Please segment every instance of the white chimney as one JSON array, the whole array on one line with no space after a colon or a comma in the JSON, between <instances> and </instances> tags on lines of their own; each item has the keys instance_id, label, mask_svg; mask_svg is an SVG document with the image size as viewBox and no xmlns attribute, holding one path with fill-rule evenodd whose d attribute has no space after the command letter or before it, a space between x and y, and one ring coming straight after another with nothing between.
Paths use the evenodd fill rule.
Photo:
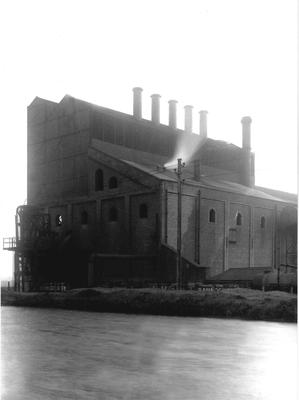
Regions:
<instances>
[{"instance_id":1,"label":"white chimney","mask_svg":"<svg viewBox=\"0 0 299 400\"><path fill-rule=\"evenodd\" d=\"M204 110L203 110L199 112L200 116L200 128L199 132L202 138L207 138L207 114L208 112Z\"/></svg>"},{"instance_id":2,"label":"white chimney","mask_svg":"<svg viewBox=\"0 0 299 400\"><path fill-rule=\"evenodd\" d=\"M185 105L187 106L184 106L185 110L185 132L188 133L192 133L192 112L193 106L189 105Z\"/></svg>"},{"instance_id":3,"label":"white chimney","mask_svg":"<svg viewBox=\"0 0 299 400\"><path fill-rule=\"evenodd\" d=\"M133 90L133 116L137 119L141 119L142 117L142 90L144 90L140 87L134 87Z\"/></svg>"},{"instance_id":4,"label":"white chimney","mask_svg":"<svg viewBox=\"0 0 299 400\"><path fill-rule=\"evenodd\" d=\"M160 122L160 100L161 96L158 94L153 94L151 95L152 101L152 122L159 124Z\"/></svg>"},{"instance_id":5,"label":"white chimney","mask_svg":"<svg viewBox=\"0 0 299 400\"><path fill-rule=\"evenodd\" d=\"M168 101L169 105L169 127L175 129L177 128L177 111L176 107L177 101L175 100L170 100Z\"/></svg>"}]
</instances>

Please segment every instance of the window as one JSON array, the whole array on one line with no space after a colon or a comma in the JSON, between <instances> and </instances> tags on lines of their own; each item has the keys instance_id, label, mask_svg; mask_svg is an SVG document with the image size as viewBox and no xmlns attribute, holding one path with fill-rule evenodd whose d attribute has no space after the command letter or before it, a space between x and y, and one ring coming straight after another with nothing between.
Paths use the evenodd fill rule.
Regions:
<instances>
[{"instance_id":1,"label":"window","mask_svg":"<svg viewBox=\"0 0 299 400\"><path fill-rule=\"evenodd\" d=\"M103 190L104 182L103 175L103 171L101 169L97 169L95 173L95 191L98 191Z\"/></svg>"},{"instance_id":2,"label":"window","mask_svg":"<svg viewBox=\"0 0 299 400\"><path fill-rule=\"evenodd\" d=\"M57 227L58 227L62 225L63 218L62 220L62 215L58 214L57 216L56 214L55 221Z\"/></svg>"},{"instance_id":3,"label":"window","mask_svg":"<svg viewBox=\"0 0 299 400\"><path fill-rule=\"evenodd\" d=\"M113 176L113 178L112 176L109 180L109 189L113 189L118 187L118 185L117 178Z\"/></svg>"},{"instance_id":4,"label":"window","mask_svg":"<svg viewBox=\"0 0 299 400\"><path fill-rule=\"evenodd\" d=\"M215 209L210 209L209 214L209 222L211 223L215 223L216 221L216 213Z\"/></svg>"},{"instance_id":5,"label":"window","mask_svg":"<svg viewBox=\"0 0 299 400\"><path fill-rule=\"evenodd\" d=\"M242 216L240 212L238 212L236 216L236 224L237 226L241 226L242 224Z\"/></svg>"},{"instance_id":6,"label":"window","mask_svg":"<svg viewBox=\"0 0 299 400\"><path fill-rule=\"evenodd\" d=\"M85 211L84 210L81 214L81 225L87 225L88 223L88 213Z\"/></svg>"},{"instance_id":7,"label":"window","mask_svg":"<svg viewBox=\"0 0 299 400\"><path fill-rule=\"evenodd\" d=\"M260 226L263 230L265 228L265 224L266 220L264 216L262 216L260 222Z\"/></svg>"},{"instance_id":8,"label":"window","mask_svg":"<svg viewBox=\"0 0 299 400\"><path fill-rule=\"evenodd\" d=\"M110 207L109 214L109 220L110 222L114 222L118 220L118 211L116 207L112 207L111 209Z\"/></svg>"},{"instance_id":9,"label":"window","mask_svg":"<svg viewBox=\"0 0 299 400\"><path fill-rule=\"evenodd\" d=\"M237 243L237 230L233 228L230 228L229 231L229 243Z\"/></svg>"},{"instance_id":10,"label":"window","mask_svg":"<svg viewBox=\"0 0 299 400\"><path fill-rule=\"evenodd\" d=\"M139 208L139 217L142 218L147 218L148 216L148 209L147 204L141 204Z\"/></svg>"}]
</instances>

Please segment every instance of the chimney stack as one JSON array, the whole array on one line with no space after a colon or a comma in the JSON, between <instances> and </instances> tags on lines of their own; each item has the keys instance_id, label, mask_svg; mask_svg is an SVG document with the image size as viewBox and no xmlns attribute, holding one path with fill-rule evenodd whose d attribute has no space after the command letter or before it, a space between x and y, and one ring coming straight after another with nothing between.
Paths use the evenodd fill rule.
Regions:
<instances>
[{"instance_id":1,"label":"chimney stack","mask_svg":"<svg viewBox=\"0 0 299 400\"><path fill-rule=\"evenodd\" d=\"M189 105L185 105L187 106L184 106L185 110L185 132L188 133L192 133L192 112L193 106Z\"/></svg>"},{"instance_id":2,"label":"chimney stack","mask_svg":"<svg viewBox=\"0 0 299 400\"><path fill-rule=\"evenodd\" d=\"M200 129L199 131L202 138L207 138L207 115L208 111L203 110L199 112L200 116Z\"/></svg>"},{"instance_id":3,"label":"chimney stack","mask_svg":"<svg viewBox=\"0 0 299 400\"><path fill-rule=\"evenodd\" d=\"M160 97L162 97L158 94L153 94L151 95L152 101L152 122L159 124L160 122Z\"/></svg>"},{"instance_id":4,"label":"chimney stack","mask_svg":"<svg viewBox=\"0 0 299 400\"><path fill-rule=\"evenodd\" d=\"M133 90L133 116L137 119L141 119L142 117L142 90L144 90L140 87L134 87Z\"/></svg>"},{"instance_id":5,"label":"chimney stack","mask_svg":"<svg viewBox=\"0 0 299 400\"><path fill-rule=\"evenodd\" d=\"M168 101L169 105L169 127L175 129L177 128L177 111L176 107L177 101L175 100L170 100Z\"/></svg>"},{"instance_id":6,"label":"chimney stack","mask_svg":"<svg viewBox=\"0 0 299 400\"><path fill-rule=\"evenodd\" d=\"M242 127L242 145L244 154L243 159L243 184L249 187L253 187L255 179L254 172L254 159L251 153L251 124L252 120L250 116L246 116L241 119Z\"/></svg>"},{"instance_id":7,"label":"chimney stack","mask_svg":"<svg viewBox=\"0 0 299 400\"><path fill-rule=\"evenodd\" d=\"M252 120L250 116L246 116L241 119L242 126L242 148L250 150L251 148L251 124Z\"/></svg>"}]
</instances>

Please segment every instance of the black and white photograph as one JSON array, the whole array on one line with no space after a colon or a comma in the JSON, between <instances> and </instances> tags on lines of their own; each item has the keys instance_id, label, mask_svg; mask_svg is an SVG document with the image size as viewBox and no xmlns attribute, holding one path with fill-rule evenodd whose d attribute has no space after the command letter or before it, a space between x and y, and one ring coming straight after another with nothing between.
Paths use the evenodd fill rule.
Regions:
<instances>
[{"instance_id":1,"label":"black and white photograph","mask_svg":"<svg viewBox=\"0 0 299 400\"><path fill-rule=\"evenodd\" d=\"M296 0L41 0L3 0L0 4L1 66L1 225L1 400L294 400L298 399L297 266L297 228L298 4Z\"/></svg>"}]
</instances>

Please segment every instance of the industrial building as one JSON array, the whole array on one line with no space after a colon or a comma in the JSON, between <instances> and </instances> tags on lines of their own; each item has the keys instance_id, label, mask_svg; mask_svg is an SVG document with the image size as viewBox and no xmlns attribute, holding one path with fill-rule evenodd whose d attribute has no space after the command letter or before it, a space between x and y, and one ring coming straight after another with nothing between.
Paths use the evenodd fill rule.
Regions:
<instances>
[{"instance_id":1,"label":"industrial building","mask_svg":"<svg viewBox=\"0 0 299 400\"><path fill-rule=\"evenodd\" d=\"M192 106L185 106L185 130L177 129L177 101L169 100L169 126L160 123L160 95L152 94L152 120L142 119L142 88L133 88L133 116L88 103L67 95L58 103L36 97L28 108L28 171L27 204L18 207L16 215L16 237L4 239L4 248L15 252L15 286L17 290L36 290L50 283L64 282L68 287L84 287L105 284L132 284L143 285L197 282L205 282L232 270L245 275L249 272L267 271L283 266L291 270L297 266L297 199L295 195L255 186L254 167L254 155L251 151L251 117L242 117L242 147L209 138L207 134L207 111L199 111L200 134L193 133L192 119Z\"/></svg>"}]
</instances>

